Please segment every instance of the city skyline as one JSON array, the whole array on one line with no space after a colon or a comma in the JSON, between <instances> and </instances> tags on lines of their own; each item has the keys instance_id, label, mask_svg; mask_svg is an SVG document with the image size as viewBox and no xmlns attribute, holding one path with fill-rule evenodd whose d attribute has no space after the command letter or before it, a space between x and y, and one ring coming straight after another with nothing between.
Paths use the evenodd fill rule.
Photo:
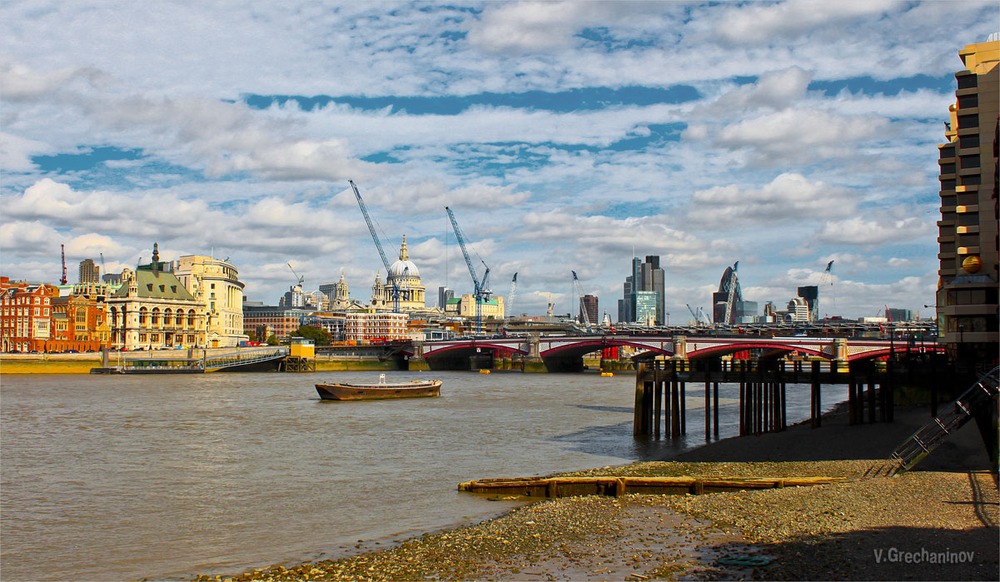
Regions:
<instances>
[{"instance_id":1,"label":"city skyline","mask_svg":"<svg viewBox=\"0 0 1000 582\"><path fill-rule=\"evenodd\" d=\"M493 294L506 296L511 277L518 272L517 313L576 312L573 270L583 293L599 296L602 311L612 311L633 257L659 256L665 272L665 311L686 319L687 305L708 308L720 274L737 260L745 299L783 306L801 286L818 285L832 260L836 311L845 317L870 317L886 305L932 316L937 282L938 158L962 47L996 33L996 2L773 2L727 3L625 2L285 3L249 9L239 4L146 7L125 3L13 1L0 8L0 146L0 275L50 282L59 280L61 243L70 266L104 255L103 275L147 261L154 241L168 261L190 253L226 257L239 268L247 299L272 304L296 282L289 262L311 292L345 274L357 298L383 268L347 181L354 179L383 235L391 263L404 235L426 288L472 293L472 284L443 207L454 207L471 249L490 265Z\"/></svg>"}]
</instances>

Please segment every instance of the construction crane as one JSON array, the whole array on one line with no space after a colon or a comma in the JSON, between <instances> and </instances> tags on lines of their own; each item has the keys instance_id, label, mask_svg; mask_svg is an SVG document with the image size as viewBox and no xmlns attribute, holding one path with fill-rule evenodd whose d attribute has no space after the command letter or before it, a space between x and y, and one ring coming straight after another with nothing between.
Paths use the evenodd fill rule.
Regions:
<instances>
[{"instance_id":1,"label":"construction crane","mask_svg":"<svg viewBox=\"0 0 1000 582\"><path fill-rule=\"evenodd\" d=\"M391 289L393 301L393 312L399 313L399 306L401 292L398 280L392 275L389 262L387 258L368 211L361 195L354 181L349 179L349 183L352 188L369 230L387 274L387 283L391 283Z\"/></svg>"},{"instance_id":2,"label":"construction crane","mask_svg":"<svg viewBox=\"0 0 1000 582\"><path fill-rule=\"evenodd\" d=\"M703 317L704 317L702 308L700 306L696 311L689 305L691 304L686 304L689 311L695 319L696 325L700 327L703 323Z\"/></svg>"},{"instance_id":3,"label":"construction crane","mask_svg":"<svg viewBox=\"0 0 1000 582\"><path fill-rule=\"evenodd\" d=\"M579 279L575 270L571 272L573 277L574 293L579 299L578 300L583 323L586 330L591 331L591 324L588 311L584 301L584 299Z\"/></svg>"},{"instance_id":4,"label":"construction crane","mask_svg":"<svg viewBox=\"0 0 1000 582\"><path fill-rule=\"evenodd\" d=\"M476 334L482 333L482 304L488 301L492 293L488 286L488 281L490 270L489 266L485 262L480 259L486 269L481 282L478 277L466 247L466 242L463 234L452 211L449 207L445 207L471 276L474 284L474 297L476 305Z\"/></svg>"},{"instance_id":5,"label":"construction crane","mask_svg":"<svg viewBox=\"0 0 1000 582\"><path fill-rule=\"evenodd\" d=\"M67 269L65 255L65 251L64 244L61 244L61 259L62 267L61 284L64 285L68 284Z\"/></svg>"},{"instance_id":6,"label":"construction crane","mask_svg":"<svg viewBox=\"0 0 1000 582\"><path fill-rule=\"evenodd\" d=\"M295 277L297 278L297 285L301 287L304 281L304 277L299 275L298 274L291 265L289 261L287 264Z\"/></svg>"},{"instance_id":7,"label":"construction crane","mask_svg":"<svg viewBox=\"0 0 1000 582\"><path fill-rule=\"evenodd\" d=\"M820 287L824 288L828 285L830 286L831 296L831 306L835 309L835 297L833 293L833 287L832 266L835 260L830 260L827 265L821 277L820 283ZM817 304L819 301L819 297L817 297ZM829 312L826 317L829 317ZM820 293L816 294L820 296Z\"/></svg>"}]
</instances>

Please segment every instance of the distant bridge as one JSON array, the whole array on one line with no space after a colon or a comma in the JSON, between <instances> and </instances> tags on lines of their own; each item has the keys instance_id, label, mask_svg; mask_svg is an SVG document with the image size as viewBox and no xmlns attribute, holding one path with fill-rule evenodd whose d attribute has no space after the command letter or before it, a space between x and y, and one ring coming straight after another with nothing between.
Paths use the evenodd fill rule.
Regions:
<instances>
[{"instance_id":1,"label":"distant bridge","mask_svg":"<svg viewBox=\"0 0 1000 582\"><path fill-rule=\"evenodd\" d=\"M543 366L547 371L578 371L583 369L583 356L601 350L626 347L636 350L635 359L648 359L659 356L691 360L718 357L752 351L760 358L776 358L792 354L843 363L881 358L892 354L921 353L942 353L944 348L935 342L911 342L881 339L804 337L712 336L613 334L598 335L465 338L414 343L411 359L423 360L430 369L467 369L477 367L477 362L501 354L507 354Z\"/></svg>"}]
</instances>

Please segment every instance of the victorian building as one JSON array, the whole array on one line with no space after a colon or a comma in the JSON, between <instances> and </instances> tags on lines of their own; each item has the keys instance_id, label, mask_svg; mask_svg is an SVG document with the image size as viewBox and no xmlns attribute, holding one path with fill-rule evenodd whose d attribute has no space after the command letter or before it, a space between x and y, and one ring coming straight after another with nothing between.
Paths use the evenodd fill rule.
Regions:
<instances>
[{"instance_id":1,"label":"victorian building","mask_svg":"<svg viewBox=\"0 0 1000 582\"><path fill-rule=\"evenodd\" d=\"M50 352L49 345L53 338L52 321L52 302L60 295L58 290L54 285L32 284L24 282L11 283L8 277L0 277L0 346L4 352Z\"/></svg>"},{"instance_id":2,"label":"victorian building","mask_svg":"<svg viewBox=\"0 0 1000 582\"><path fill-rule=\"evenodd\" d=\"M109 315L112 348L133 350L140 349L161 349L179 347L208 347L206 327L209 320L209 306L190 293L180 279L168 269L169 264L159 260L158 246L154 244L152 260L149 264L137 266L136 270L125 269L122 273L122 285L107 301Z\"/></svg>"},{"instance_id":3,"label":"victorian building","mask_svg":"<svg viewBox=\"0 0 1000 582\"><path fill-rule=\"evenodd\" d=\"M173 265L172 272L191 295L206 308L205 330L207 347L234 347L248 338L244 332L243 311L243 294L244 284L239 280L237 268L226 260L220 260L209 256L187 255L179 258Z\"/></svg>"}]
</instances>

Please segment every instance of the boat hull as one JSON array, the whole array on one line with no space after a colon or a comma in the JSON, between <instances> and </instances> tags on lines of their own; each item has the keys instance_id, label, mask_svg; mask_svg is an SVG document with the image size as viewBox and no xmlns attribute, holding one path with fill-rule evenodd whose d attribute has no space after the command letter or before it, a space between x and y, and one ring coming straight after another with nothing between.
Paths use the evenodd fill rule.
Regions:
<instances>
[{"instance_id":1,"label":"boat hull","mask_svg":"<svg viewBox=\"0 0 1000 582\"><path fill-rule=\"evenodd\" d=\"M375 400L432 397L440 396L441 381L435 381L415 381L410 383L390 384L374 384L370 385L335 383L323 384L316 384L315 386L320 397L324 400Z\"/></svg>"}]
</instances>

